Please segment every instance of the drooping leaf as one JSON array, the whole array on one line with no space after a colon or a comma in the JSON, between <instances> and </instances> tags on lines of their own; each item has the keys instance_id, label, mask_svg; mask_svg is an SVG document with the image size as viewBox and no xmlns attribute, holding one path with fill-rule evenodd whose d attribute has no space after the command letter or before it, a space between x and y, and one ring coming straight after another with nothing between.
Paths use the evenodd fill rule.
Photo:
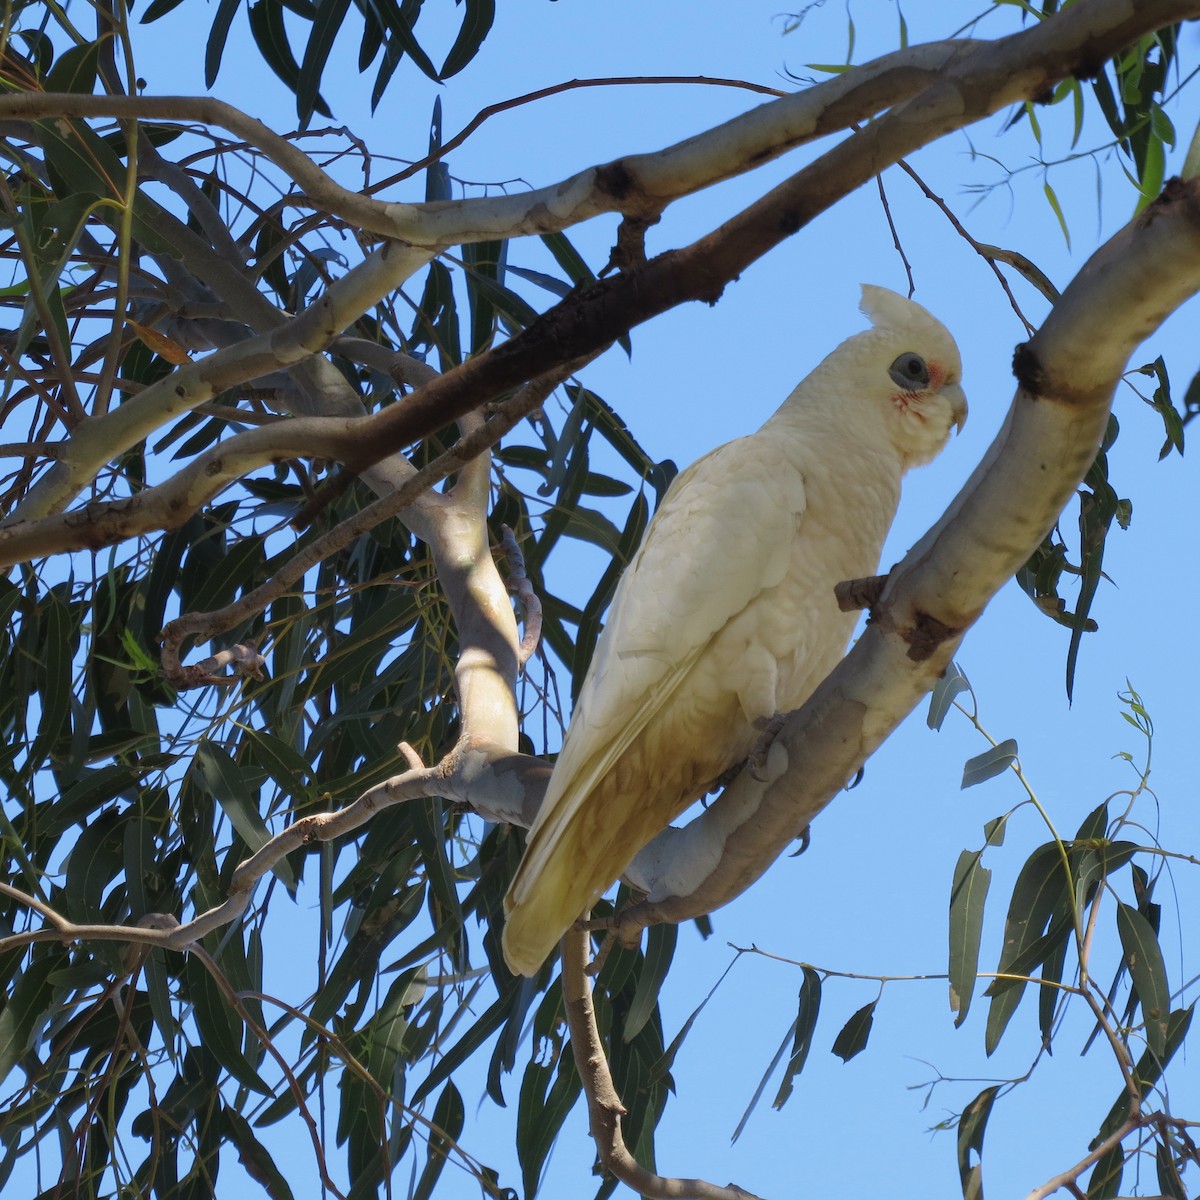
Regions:
<instances>
[{"instance_id":1,"label":"drooping leaf","mask_svg":"<svg viewBox=\"0 0 1200 1200\"><path fill-rule=\"evenodd\" d=\"M259 1075L243 1052L242 1045L244 1028L241 1018L230 1006L223 991L197 957L191 954L185 962L185 971L195 1019L206 1049L212 1053L222 1068L241 1084L262 1095L271 1096L272 1091Z\"/></svg>"},{"instance_id":2,"label":"drooping leaf","mask_svg":"<svg viewBox=\"0 0 1200 1200\"><path fill-rule=\"evenodd\" d=\"M462 24L438 76L442 81L449 78L463 69L475 56L491 28L495 17L495 0L465 0L465 9Z\"/></svg>"},{"instance_id":3,"label":"drooping leaf","mask_svg":"<svg viewBox=\"0 0 1200 1200\"><path fill-rule=\"evenodd\" d=\"M1161 1059L1165 1055L1170 1003L1170 993L1163 956L1156 933L1144 916L1137 909L1118 902L1117 925L1125 961L1132 977L1142 1010L1147 1048L1154 1057Z\"/></svg>"},{"instance_id":4,"label":"drooping leaf","mask_svg":"<svg viewBox=\"0 0 1200 1200\"><path fill-rule=\"evenodd\" d=\"M465 1110L460 1093L452 1082L448 1082L440 1095L432 1116L432 1127L429 1133L427 1161L413 1193L413 1200L430 1200L447 1159L462 1132L465 1121Z\"/></svg>"},{"instance_id":5,"label":"drooping leaf","mask_svg":"<svg viewBox=\"0 0 1200 1200\"><path fill-rule=\"evenodd\" d=\"M36 1031L44 1021L53 1002L54 990L49 978L52 973L63 965L64 957L61 953L50 953L33 960L9 993L0 1012L0 1079L5 1078L25 1053Z\"/></svg>"},{"instance_id":6,"label":"drooping leaf","mask_svg":"<svg viewBox=\"0 0 1200 1200\"><path fill-rule=\"evenodd\" d=\"M873 1024L873 1016L878 1000L874 1000L856 1011L839 1032L833 1043L832 1052L846 1062L862 1051L866 1046Z\"/></svg>"},{"instance_id":7,"label":"drooping leaf","mask_svg":"<svg viewBox=\"0 0 1200 1200\"><path fill-rule=\"evenodd\" d=\"M258 850L269 841L272 835L262 818L253 792L241 767L220 747L205 739L197 749L195 759L196 766L207 790L214 796L251 852ZM289 890L294 891L297 885L295 874L287 860L282 858L271 868Z\"/></svg>"},{"instance_id":8,"label":"drooping leaf","mask_svg":"<svg viewBox=\"0 0 1200 1200\"><path fill-rule=\"evenodd\" d=\"M949 931L949 978L951 1010L956 1014L955 1025L960 1026L965 1020L972 1000L978 969L978 960L985 904L992 872L981 864L982 851L964 851L960 855L954 871L950 904Z\"/></svg>"},{"instance_id":9,"label":"drooping leaf","mask_svg":"<svg viewBox=\"0 0 1200 1200\"><path fill-rule=\"evenodd\" d=\"M991 998L985 1035L985 1050L990 1055L997 1046L1023 995L1026 980L1058 943L1070 936L1072 896L1066 885L1061 850L1056 842L1038 847L1024 864L1015 883L1006 918L1004 940L997 969L998 978L986 990Z\"/></svg>"},{"instance_id":10,"label":"drooping leaf","mask_svg":"<svg viewBox=\"0 0 1200 1200\"><path fill-rule=\"evenodd\" d=\"M1122 1178L1125 1155L1124 1147L1119 1144L1112 1147L1098 1159L1089 1178L1086 1195L1088 1200L1112 1200L1119 1192Z\"/></svg>"},{"instance_id":11,"label":"drooping leaf","mask_svg":"<svg viewBox=\"0 0 1200 1200\"><path fill-rule=\"evenodd\" d=\"M283 17L284 7L280 0L258 0L248 6L249 23L254 40L267 64L280 80L297 95L297 107L300 108L301 66L296 60L289 41ZM333 114L319 91L320 75L318 71L315 82L306 82L305 87L311 89L311 94L306 93L309 116L314 111L328 119ZM271 281L278 283L278 276L274 275Z\"/></svg>"},{"instance_id":12,"label":"drooping leaf","mask_svg":"<svg viewBox=\"0 0 1200 1200\"><path fill-rule=\"evenodd\" d=\"M970 684L957 663L951 663L931 693L929 710L927 716L927 726L931 729L940 730L956 696L965 691L970 691Z\"/></svg>"},{"instance_id":13,"label":"drooping leaf","mask_svg":"<svg viewBox=\"0 0 1200 1200\"><path fill-rule=\"evenodd\" d=\"M301 128L306 126L317 106L321 79L335 40L347 15L350 0L317 0L316 12L302 58L295 86L297 112Z\"/></svg>"},{"instance_id":14,"label":"drooping leaf","mask_svg":"<svg viewBox=\"0 0 1200 1200\"><path fill-rule=\"evenodd\" d=\"M205 51L205 86L211 89L215 83L224 53L228 33L234 17L240 5L241 0L220 0L214 17Z\"/></svg>"},{"instance_id":15,"label":"drooping leaf","mask_svg":"<svg viewBox=\"0 0 1200 1200\"><path fill-rule=\"evenodd\" d=\"M986 1126L995 1100L1000 1089L996 1085L983 1089L965 1108L959 1118L957 1141L957 1156L963 1200L983 1200L982 1175L982 1165L980 1161L971 1162L972 1152L978 1161L981 1157Z\"/></svg>"},{"instance_id":16,"label":"drooping leaf","mask_svg":"<svg viewBox=\"0 0 1200 1200\"><path fill-rule=\"evenodd\" d=\"M792 1029L792 1050L783 1078L772 1105L776 1109L781 1109L793 1091L794 1080L802 1071L810 1051L819 1013L822 987L820 975L811 967L802 967L804 977L799 992L797 1016Z\"/></svg>"},{"instance_id":17,"label":"drooping leaf","mask_svg":"<svg viewBox=\"0 0 1200 1200\"><path fill-rule=\"evenodd\" d=\"M1001 774L1008 769L1018 756L1016 740L1009 738L984 752L971 758L964 765L961 786L964 790Z\"/></svg>"},{"instance_id":18,"label":"drooping leaf","mask_svg":"<svg viewBox=\"0 0 1200 1200\"><path fill-rule=\"evenodd\" d=\"M1183 1044L1189 1028L1195 1008L1194 1004L1184 1009L1173 1010L1169 1015L1164 1049L1162 1055L1156 1055L1148 1048L1141 1054L1134 1066L1133 1078L1139 1094L1144 1099L1159 1082L1166 1067ZM1130 1097L1127 1090L1123 1088L1089 1146L1093 1150L1116 1131L1128 1117L1130 1106Z\"/></svg>"},{"instance_id":19,"label":"drooping leaf","mask_svg":"<svg viewBox=\"0 0 1200 1200\"><path fill-rule=\"evenodd\" d=\"M632 1000L626 1013L623 1034L624 1041L628 1043L640 1032L653 1013L657 1005L659 991L670 967L674 953L678 930L678 925L666 923L650 927L645 940L644 959Z\"/></svg>"},{"instance_id":20,"label":"drooping leaf","mask_svg":"<svg viewBox=\"0 0 1200 1200\"><path fill-rule=\"evenodd\" d=\"M221 1111L222 1119L230 1141L237 1151L238 1157L247 1174L262 1188L269 1200L294 1200L293 1192L276 1163L275 1158L254 1134L249 1122L232 1106L224 1105Z\"/></svg>"}]
</instances>

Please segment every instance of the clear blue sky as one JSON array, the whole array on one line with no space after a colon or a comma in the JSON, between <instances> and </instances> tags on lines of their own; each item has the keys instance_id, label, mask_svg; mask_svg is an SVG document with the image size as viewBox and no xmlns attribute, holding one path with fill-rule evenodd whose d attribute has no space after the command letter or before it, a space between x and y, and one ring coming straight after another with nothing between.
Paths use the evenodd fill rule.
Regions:
<instances>
[{"instance_id":1,"label":"clear blue sky","mask_svg":"<svg viewBox=\"0 0 1200 1200\"><path fill-rule=\"evenodd\" d=\"M868 1050L845 1066L828 1049L843 1020L878 993L874 984L829 979L810 1063L784 1111L770 1111L774 1082L736 1147L729 1137L794 1014L799 972L781 964L745 957L709 1005L676 1063L677 1092L659 1129L659 1169L738 1183L764 1196L918 1197L958 1195L953 1133L926 1133L993 1079L1022 1074L1037 1050L1035 1003L1030 995L993 1060L983 1057L984 1001L955 1032L943 982L891 983L885 990ZM1130 680L1157 723L1152 784L1160 800L1138 810L1167 847L1194 852L1200 840L1194 781L1196 639L1189 613L1199 547L1190 509L1196 462L1155 459L1163 436L1158 418L1127 390L1117 400L1123 431L1113 458L1114 483L1135 502L1132 529L1112 535L1095 613L1102 630L1085 641L1072 709L1062 688L1066 637L1009 584L965 641L960 661L977 690L983 720L996 738L1016 737L1025 771L1065 836L1108 794L1134 781L1116 752L1144 753L1116 698ZM869 764L864 782L819 817L806 855L779 863L753 891L714 917L715 935L705 944L688 928L662 999L668 1039L730 963L729 941L843 971L904 974L944 972L950 876L959 850L982 844L981 825L1022 798L1009 776L960 793L962 762L986 747L964 719L952 715L937 735L915 714ZM587 370L586 382L621 412L652 455L686 463L714 445L757 426L828 349L864 324L856 309L859 282L907 287L875 189L866 187L745 273L713 309L691 304L636 331L632 362L617 350ZM441 91L447 135L485 104L573 77L645 74L715 74L789 87L783 71L845 60L848 10L838 3L812 8L799 31L782 38L778 0L676 3L509 0L479 58L443 90L403 66L373 121L366 110L371 81L355 72L356 38L344 40L323 87L337 117L376 150L414 160L424 154L431 101ZM971 421L939 462L911 478L883 563L894 562L940 512L988 445L1012 397L1011 350L1024 334L988 267L895 169L885 179L920 301L949 324L962 347ZM666 145L757 103L747 92L698 87L583 90L493 119L449 160L459 178L549 183L593 162ZM1051 179L1070 215L1069 249L1032 169L976 204L966 185L1004 179L959 136L917 156L912 163L982 241L1021 248L1059 285L1131 214L1136 196L1113 161L1103 162L1103 196L1090 160L1054 168ZM1117 1074L1099 1046L1082 1062L1076 1053L1089 1027L1080 1008L1031 1082L998 1107L987 1132L985 1179L990 1197L1020 1195L1077 1160L1118 1089ZM681 244L718 223L803 161L799 154L675 206L648 237L651 251ZM178 55L215 8L188 4L147 30L138 65L151 93L201 91L199 47L192 65ZM229 55L214 92L284 130L295 124L291 98L257 59ZM1047 831L1024 809L991 862L994 875L980 969L995 969L1003 910L1017 870ZM512 1110L498 1111L468 1087L466 1145L517 1185ZM592 1152L578 1112L556 1147L545 1196L589 1195ZM1194 301L1136 361L1166 354L1178 391L1200 366L1194 333L1200 308ZM854 3L857 62L896 44L897 6L884 0ZM1164 946L1173 987L1196 974L1196 928L1179 930L1164 880ZM1000 121L970 131L975 147L1015 168L1029 164L1037 149L1023 129L999 138ZM912 42L947 34L946 4L925 0L903 6ZM317 1195L306 1136L298 1130L285 1165L298 1197ZM595 265L605 261L615 222L601 219L573 234ZM1180 1115L1200 1115L1196 1072L1175 1069L1173 1103ZM1197 912L1196 867L1174 869L1180 912ZM1070 132L1042 113L1052 156L1068 153ZM442 1197L477 1195L471 1180L447 1169ZM1199 116L1193 94L1175 115L1185 145ZM1018 279L1012 285L1033 321L1046 303ZM513 245L510 262L540 268L540 247ZM939 1074L977 1082L943 1084L929 1100L915 1087ZM434 0L420 26L427 36L451 5ZM306 984L291 989L277 962L274 987L298 1000ZM981 27L989 35L1016 20L1011 9ZM243 13L235 20L230 48L249 38ZM1089 126L1080 147L1103 140L1103 130ZM1186 32L1183 54L1196 56L1196 33ZM1116 964L1110 944L1099 961Z\"/></svg>"}]
</instances>

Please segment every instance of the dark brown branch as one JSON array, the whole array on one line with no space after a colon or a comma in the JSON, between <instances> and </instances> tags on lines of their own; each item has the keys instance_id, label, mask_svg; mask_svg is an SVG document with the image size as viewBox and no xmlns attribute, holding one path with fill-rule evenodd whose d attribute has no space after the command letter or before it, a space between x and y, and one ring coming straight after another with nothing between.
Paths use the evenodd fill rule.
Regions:
<instances>
[{"instance_id":1,"label":"dark brown branch","mask_svg":"<svg viewBox=\"0 0 1200 1200\"><path fill-rule=\"evenodd\" d=\"M843 141L717 229L685 247L659 255L640 268L601 281L553 307L518 336L442 375L409 403L386 413L370 453L374 462L568 357L591 353L654 316L692 300L715 301L726 286L762 255L801 229L841 198L914 150L1014 103L1046 93L1061 79L1111 55L1148 30L1200 11L1196 0L1149 0L1109 15L1101 4L1076 5L1021 33L975 49L950 62L927 90ZM830 125L838 128L838 112L828 113ZM365 461L348 464L361 471Z\"/></svg>"},{"instance_id":2,"label":"dark brown branch","mask_svg":"<svg viewBox=\"0 0 1200 1200\"><path fill-rule=\"evenodd\" d=\"M956 231L989 265L1009 300L1011 306L1029 334L1034 333L1035 326L1025 317L1005 277L996 264L998 259L1015 266L1018 260L1024 265L1016 268L1029 279L1053 302L1058 293L1051 288L1049 294L1043 284L1049 284L1045 277L1025 256L1003 251L999 248L978 242L966 229L956 215L941 197L935 194L906 161L902 160L897 164L913 181L922 192L944 215ZM1037 283L1038 277L1044 283Z\"/></svg>"},{"instance_id":3,"label":"dark brown branch","mask_svg":"<svg viewBox=\"0 0 1200 1200\"><path fill-rule=\"evenodd\" d=\"M211 612L186 614L169 623L161 632L163 671L171 685L181 689L198 685L180 663L179 654L183 641L190 637L206 640L259 613L298 582L308 570L384 520L394 516L424 495L429 489L486 450L529 413L538 409L552 389L582 365L576 360L543 379L534 380L496 414L404 482L399 488L375 501L305 547L273 577L226 607Z\"/></svg>"}]
</instances>

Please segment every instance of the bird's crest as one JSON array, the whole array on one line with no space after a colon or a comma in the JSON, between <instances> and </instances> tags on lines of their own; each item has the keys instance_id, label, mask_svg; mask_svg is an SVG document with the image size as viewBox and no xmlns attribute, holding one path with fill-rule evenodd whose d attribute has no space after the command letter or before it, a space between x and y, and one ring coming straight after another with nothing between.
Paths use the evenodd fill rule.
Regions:
<instances>
[{"instance_id":1,"label":"bird's crest","mask_svg":"<svg viewBox=\"0 0 1200 1200\"><path fill-rule=\"evenodd\" d=\"M906 331L918 329L935 330L943 337L948 337L944 326L921 305L889 289L875 285L862 284L860 309L876 328Z\"/></svg>"}]
</instances>

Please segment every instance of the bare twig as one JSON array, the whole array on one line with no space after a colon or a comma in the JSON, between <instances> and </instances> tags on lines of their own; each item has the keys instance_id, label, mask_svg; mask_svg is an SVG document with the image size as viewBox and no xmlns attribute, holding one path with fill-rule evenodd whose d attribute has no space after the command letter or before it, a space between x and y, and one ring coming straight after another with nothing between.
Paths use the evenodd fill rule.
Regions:
<instances>
[{"instance_id":1,"label":"bare twig","mask_svg":"<svg viewBox=\"0 0 1200 1200\"><path fill-rule=\"evenodd\" d=\"M1014 311L1031 335L1036 328L1025 316L1018 304L1005 277L996 264L997 260L1004 261L1015 267L1053 302L1058 294L1043 273L1023 255L979 242L968 232L956 215L941 197L935 194L911 166L905 160L898 160L897 165L912 179L927 198L938 207L960 236L988 263L1008 298Z\"/></svg>"},{"instance_id":2,"label":"bare twig","mask_svg":"<svg viewBox=\"0 0 1200 1200\"><path fill-rule=\"evenodd\" d=\"M915 283L911 264L903 248L891 211L885 188L882 172L876 178L877 187L885 216L893 240L894 246L900 257L906 273L908 288L907 294L911 299L915 290Z\"/></svg>"},{"instance_id":3,"label":"bare twig","mask_svg":"<svg viewBox=\"0 0 1200 1200\"><path fill-rule=\"evenodd\" d=\"M584 928L571 928L562 940L562 988L573 1054L588 1106L590 1131L596 1145L601 1167L643 1196L658 1200L755 1200L752 1194L733 1184L722 1186L703 1180L659 1176L640 1165L626 1147L621 1130L621 1117L626 1111L612 1079L595 1016L591 980L587 972L590 958L590 933Z\"/></svg>"},{"instance_id":4,"label":"bare twig","mask_svg":"<svg viewBox=\"0 0 1200 1200\"><path fill-rule=\"evenodd\" d=\"M1131 1117L1087 1155L1073 1166L1053 1177L1029 1193L1025 1200L1043 1200L1061 1188L1071 1187L1082 1173L1115 1147L1120 1145L1126 1136L1145 1123L1141 1117Z\"/></svg>"},{"instance_id":5,"label":"bare twig","mask_svg":"<svg viewBox=\"0 0 1200 1200\"><path fill-rule=\"evenodd\" d=\"M704 76L639 76L578 79L566 81L485 106L456 134L439 146L435 152L365 189L366 194L372 195L403 180L418 174L462 144L490 118L515 108L576 89L612 86L698 84L740 89L779 99L788 94L782 90L748 81Z\"/></svg>"}]
</instances>

